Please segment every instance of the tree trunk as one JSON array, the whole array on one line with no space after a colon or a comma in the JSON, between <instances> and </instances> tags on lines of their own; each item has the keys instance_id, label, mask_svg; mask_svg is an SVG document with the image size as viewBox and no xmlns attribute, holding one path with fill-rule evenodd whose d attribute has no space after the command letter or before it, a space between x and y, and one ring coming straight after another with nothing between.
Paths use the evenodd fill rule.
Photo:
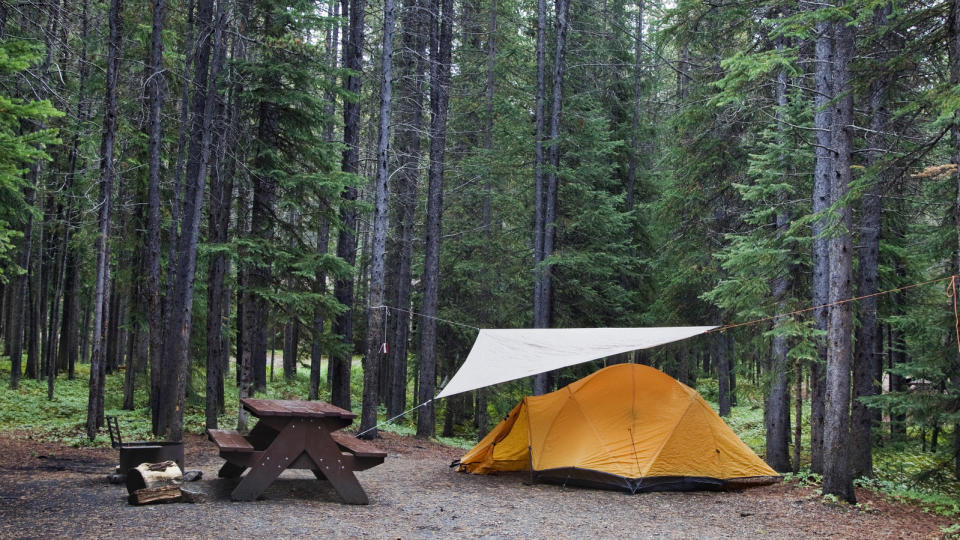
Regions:
<instances>
[{"instance_id":1,"label":"tree trunk","mask_svg":"<svg viewBox=\"0 0 960 540\"><path fill-rule=\"evenodd\" d=\"M319 390L321 379L322 357L322 337L324 326L324 313L319 306L314 312L312 331L309 399L314 400L319 399ZM329 221L325 218L321 218L320 229L317 236L317 253L322 257L328 252L329 240ZM326 275L322 270L316 273L315 285L317 294L325 294L327 290L326 285Z\"/></svg>"},{"instance_id":2,"label":"tree trunk","mask_svg":"<svg viewBox=\"0 0 960 540\"><path fill-rule=\"evenodd\" d=\"M553 254L556 235L556 211L558 199L558 179L560 164L559 142L562 113L562 96L564 81L566 41L568 26L567 18L570 0L556 0L556 44L553 67L552 92L552 100L550 120L550 145L548 149L549 167L547 177L545 194L543 260L547 261ZM542 309L545 311L542 315L546 328L550 325L552 306L552 263L547 263L544 269L541 296Z\"/></svg>"},{"instance_id":3,"label":"tree trunk","mask_svg":"<svg viewBox=\"0 0 960 540\"><path fill-rule=\"evenodd\" d=\"M767 445L766 462L778 472L786 472L791 470L790 457L790 378L787 369L787 340L785 336L775 334L770 349L770 394L767 399L766 418ZM784 290L778 290L780 300L777 305L782 307ZM782 276L776 281L782 281Z\"/></svg>"},{"instance_id":4,"label":"tree trunk","mask_svg":"<svg viewBox=\"0 0 960 540\"><path fill-rule=\"evenodd\" d=\"M346 309L336 317L333 330L341 339L347 353L330 355L328 369L331 382L331 400L334 405L350 410L350 381L353 345L353 325L352 310L354 299L354 285L353 276L348 276L335 281L335 297ZM347 30L343 36L343 66L352 72L346 79L346 91L359 95L361 84L365 7L365 0L350 0L344 4L344 14L349 21ZM354 203L358 196L356 186L347 186L341 195L340 219L341 227L338 236L337 255L352 268L356 262L356 210ZM359 132L360 102L349 100L344 104L344 148L341 170L348 174L359 174Z\"/></svg>"},{"instance_id":5,"label":"tree trunk","mask_svg":"<svg viewBox=\"0 0 960 540\"><path fill-rule=\"evenodd\" d=\"M495 71L497 50L496 40L497 28L497 0L491 0L489 8L489 25L487 31L487 57L485 99L484 138L484 148L489 159L493 159L493 152L494 98L496 82L496 75ZM492 215L491 214L492 182L493 171L491 170L485 175L484 196L482 201L481 216L482 229L486 237L488 246L490 240Z\"/></svg>"},{"instance_id":6,"label":"tree trunk","mask_svg":"<svg viewBox=\"0 0 960 540\"><path fill-rule=\"evenodd\" d=\"M950 81L954 88L960 85L960 0L951 0L947 21L947 45L950 68ZM954 274L960 274L960 113L955 113L951 127L951 135L954 144L952 162L956 167L955 181L957 193L954 210L954 216L958 245L954 262ZM955 476L960 478L960 432L955 423L954 432L954 456ZM960 380L953 380L954 385L960 384ZM960 363L960 357L955 362Z\"/></svg>"},{"instance_id":7,"label":"tree trunk","mask_svg":"<svg viewBox=\"0 0 960 540\"><path fill-rule=\"evenodd\" d=\"M272 277L271 267L267 261L263 261L258 264L254 263L247 271L247 286L249 291L245 308L245 315L249 312L253 322L252 326L245 329L245 333L249 332L252 346L251 355L254 389L259 392L266 388L266 373L267 330L271 324L268 313L269 303L260 291L269 288ZM274 209L278 184L276 178L268 172L271 168L262 151L255 160L258 173L253 175L253 203L251 217L251 236L264 242L270 242L274 234ZM272 102L263 101L259 104L258 119L258 139L263 147L274 148L279 145L280 128L279 107Z\"/></svg>"},{"instance_id":8,"label":"tree trunk","mask_svg":"<svg viewBox=\"0 0 960 540\"><path fill-rule=\"evenodd\" d=\"M135 394L137 377L143 370L144 365L147 361L147 356L141 356L140 342L144 340L144 334L149 332L145 320L147 306L145 300L146 281L140 276L147 276L147 257L142 251L136 251L132 256L135 261L136 276L128 285L129 309L126 369L124 374L123 401L122 409L127 410L135 410ZM138 206L133 224L127 234L136 239L137 245L143 245L146 241L145 235L142 231L146 213L143 206ZM140 193L137 197L141 201L144 194Z\"/></svg>"},{"instance_id":9,"label":"tree trunk","mask_svg":"<svg viewBox=\"0 0 960 540\"><path fill-rule=\"evenodd\" d=\"M165 78L163 74L163 41L162 37L165 0L152 0L152 24L149 63L149 76L147 82L149 94L148 147L148 167L147 224L145 253L147 270L145 291L148 316L150 380L150 401L152 428L157 430L159 389L162 378L163 318L160 291L161 269L161 249L160 184L162 172L162 107L165 94Z\"/></svg>"},{"instance_id":10,"label":"tree trunk","mask_svg":"<svg viewBox=\"0 0 960 540\"><path fill-rule=\"evenodd\" d=\"M728 337L727 339L729 370L730 403L732 408L738 406L737 397L737 388L736 369L734 340Z\"/></svg>"},{"instance_id":11,"label":"tree trunk","mask_svg":"<svg viewBox=\"0 0 960 540\"><path fill-rule=\"evenodd\" d=\"M207 429L216 429L218 425L218 415L223 408L224 377L228 368L230 315L229 306L230 293L226 283L229 265L229 258L227 252L228 232L232 199L237 127L236 107L233 103L238 97L232 92L229 107L223 96L217 96L215 115L216 152L210 170L210 192L208 204L208 242L219 249L211 255L207 277L206 350L205 424ZM219 47L221 54L226 54L226 47Z\"/></svg>"},{"instance_id":12,"label":"tree trunk","mask_svg":"<svg viewBox=\"0 0 960 540\"><path fill-rule=\"evenodd\" d=\"M24 317L27 300L28 274L24 272L13 280L13 291L11 295L9 324L11 371L10 387L14 390L18 388L22 372L22 360L24 329ZM22 240L22 245L18 265L23 271L30 266L32 254L32 236L33 218L32 213L28 217ZM35 192L32 187L28 189L26 200L30 204L30 198Z\"/></svg>"},{"instance_id":13,"label":"tree trunk","mask_svg":"<svg viewBox=\"0 0 960 540\"><path fill-rule=\"evenodd\" d=\"M387 267L392 270L391 305L399 310L392 313L388 383L387 417L398 416L406 407L406 383L411 301L411 286L413 247L418 185L420 174L421 150L420 142L422 129L426 79L427 15L421 0L405 0L401 23L401 38L403 45L397 60L398 84L397 116L394 145L397 156L397 167L394 196L397 210L393 235L396 239L389 254Z\"/></svg>"},{"instance_id":14,"label":"tree trunk","mask_svg":"<svg viewBox=\"0 0 960 540\"><path fill-rule=\"evenodd\" d=\"M70 237L68 220L65 215L62 205L58 213L63 224L59 252L57 256L57 269L54 274L56 287L51 308L48 329L50 335L48 339L46 365L45 369L47 378L48 400L54 400L55 381L58 371L57 355L58 338L61 334L56 330L60 325L59 317L60 311L59 301L64 292L66 277L66 260L69 249L69 243Z\"/></svg>"},{"instance_id":15,"label":"tree trunk","mask_svg":"<svg viewBox=\"0 0 960 540\"><path fill-rule=\"evenodd\" d=\"M177 151L177 160L174 175L174 186L170 203L170 212L171 216L168 241L167 280L163 312L165 317L171 312L172 293L175 277L173 269L177 267L177 249L183 198L182 194L191 124L189 114L191 110L190 93L191 88L195 88L195 82L191 80L190 71L194 64L199 44L194 40L195 12L195 0L187 0L186 9L187 27L184 42L185 60L183 65L180 104L179 129ZM164 332L166 332L167 320L164 318ZM160 364L165 361L161 357ZM161 371L165 367L161 365Z\"/></svg>"},{"instance_id":16,"label":"tree trunk","mask_svg":"<svg viewBox=\"0 0 960 540\"><path fill-rule=\"evenodd\" d=\"M76 363L78 340L78 324L77 317L79 309L77 294L79 287L79 273L77 267L76 257L74 251L68 247L68 252L66 256L66 263L64 282L65 282L63 306L63 314L61 322L61 338L57 363L59 369L66 370L70 373L70 367Z\"/></svg>"},{"instance_id":17,"label":"tree trunk","mask_svg":"<svg viewBox=\"0 0 960 540\"><path fill-rule=\"evenodd\" d=\"M109 241L114 173L114 143L117 126L117 100L116 91L119 74L121 47L121 22L122 0L111 0L109 12L109 34L103 128L100 152L101 194L99 204L97 247L97 266L95 282L93 337L93 349L91 360L86 427L86 433L91 441L95 439L97 432L103 423L102 406L104 387L104 353L102 335L106 288L109 277Z\"/></svg>"},{"instance_id":18,"label":"tree trunk","mask_svg":"<svg viewBox=\"0 0 960 540\"><path fill-rule=\"evenodd\" d=\"M27 328L26 337L27 341L26 348L27 355L24 373L25 378L36 379L39 374L38 364L39 360L39 335L40 331L39 310L40 296L39 292L42 268L44 260L44 244L43 231L45 224L42 219L38 227L31 227L31 233L36 237L30 240L35 246L35 255L31 258L29 266L25 268L27 272L27 295L26 316ZM29 181L31 186L38 191L42 189L39 183L39 163L35 163L30 166ZM38 196L34 195L41 207L41 213L43 204L39 200Z\"/></svg>"},{"instance_id":19,"label":"tree trunk","mask_svg":"<svg viewBox=\"0 0 960 540\"><path fill-rule=\"evenodd\" d=\"M194 91L190 141L186 169L181 232L177 247L177 262L171 307L167 317L160 397L158 404L160 411L157 434L167 436L170 440L179 441L182 437L183 408L190 358L189 341L192 325L192 309L200 219L212 134L212 115L216 98L215 86L224 56L223 29L227 16L225 3L218 3L214 25L212 0L199 0L197 8L197 18L201 37L194 62ZM214 60L211 66L211 38L216 47L212 55Z\"/></svg>"},{"instance_id":20,"label":"tree trunk","mask_svg":"<svg viewBox=\"0 0 960 540\"><path fill-rule=\"evenodd\" d=\"M484 146L488 159L494 160L494 124L495 104L494 99L496 84L497 32L497 0L491 0L490 5L487 48L487 77L485 93L485 107ZM485 238L483 248L483 257L487 260L491 259L490 249L493 243L492 236L492 212L491 203L493 192L492 179L494 172L492 169L486 174L481 216L481 225ZM476 389L473 416L479 439L485 436L488 430L488 419L487 392L485 388ZM486 313L490 314L491 294L489 290L485 288L482 297ZM487 315L484 319L485 323L490 324L493 320L493 316Z\"/></svg>"},{"instance_id":21,"label":"tree trunk","mask_svg":"<svg viewBox=\"0 0 960 540\"><path fill-rule=\"evenodd\" d=\"M385 308L380 307L384 305L385 269L389 165L388 155L391 117L393 101L392 94L393 70L392 61L395 24L395 0L384 0L384 13L382 53L382 73L377 152L377 171L375 183L374 209L371 254L371 265L368 300L366 353L364 359L363 392L360 431L366 431L366 438L376 438L377 407L379 403L380 359L387 351L381 348L387 337L384 322Z\"/></svg>"},{"instance_id":22,"label":"tree trunk","mask_svg":"<svg viewBox=\"0 0 960 540\"><path fill-rule=\"evenodd\" d=\"M794 365L795 372L794 387L794 426L793 455L792 472L797 473L800 469L800 457L802 449L802 426L803 404L803 363L798 359Z\"/></svg>"},{"instance_id":23,"label":"tree trunk","mask_svg":"<svg viewBox=\"0 0 960 540\"><path fill-rule=\"evenodd\" d=\"M299 323L295 318L294 313L294 319L284 325L283 332L283 369L284 379L290 381L295 379L296 375L299 344Z\"/></svg>"},{"instance_id":24,"label":"tree trunk","mask_svg":"<svg viewBox=\"0 0 960 540\"><path fill-rule=\"evenodd\" d=\"M551 272L552 264L545 262L553 253L556 234L556 212L558 188L559 152L559 135L562 107L562 92L564 79L567 20L569 0L557 0L555 5L556 25L556 43L554 57L552 85L552 98L550 122L550 144L548 151L549 169L542 192L543 200L542 208L543 214L542 250L541 267L538 276L539 295L535 300L535 308L539 306L539 310L535 315L535 328L549 328L552 303L552 283ZM534 377L534 395L541 395L549 391L546 373ZM538 66L538 79L540 74Z\"/></svg>"},{"instance_id":25,"label":"tree trunk","mask_svg":"<svg viewBox=\"0 0 960 540\"><path fill-rule=\"evenodd\" d=\"M765 412L766 442L766 462L779 473L791 470L789 450L790 442L790 410L789 389L790 383L787 357L789 348L786 336L776 330L784 321L783 316L774 320L774 333L771 344L770 379L770 388ZM787 72L782 69L777 72L775 91L777 107L776 111L777 137L781 143L786 144L784 116L787 105ZM791 285L790 272L788 267L780 269L771 284L771 295L776 302L776 314L788 311L786 298ZM776 215L776 237L780 243L789 228L790 218L786 211L787 194L780 190L777 194L779 210ZM778 36L775 41L776 50L784 50L787 45L785 36ZM788 171L781 172L781 182L788 182Z\"/></svg>"},{"instance_id":26,"label":"tree trunk","mask_svg":"<svg viewBox=\"0 0 960 540\"><path fill-rule=\"evenodd\" d=\"M79 359L81 363L88 363L90 359L91 320L93 311L94 303L89 297L84 303L84 311L83 324L80 339L80 344ZM73 380L75 377L75 365L69 369L68 379Z\"/></svg>"},{"instance_id":27,"label":"tree trunk","mask_svg":"<svg viewBox=\"0 0 960 540\"><path fill-rule=\"evenodd\" d=\"M141 360L137 355L137 342L140 340L141 332L140 328L135 328L127 341L126 368L124 372L123 399L121 408L124 410L135 410L135 394L137 375L139 373ZM133 294L138 294L135 290Z\"/></svg>"},{"instance_id":28,"label":"tree trunk","mask_svg":"<svg viewBox=\"0 0 960 540\"><path fill-rule=\"evenodd\" d=\"M535 190L534 243L534 264L533 328L546 328L548 323L542 297L544 272L545 193L546 189L544 171L545 158L544 154L545 126L545 78L546 62L545 58L546 22L546 0L538 0L537 7L538 18L536 44L537 80L535 104L535 123L536 127L534 173ZM534 376L533 385L534 395L546 393L546 374Z\"/></svg>"},{"instance_id":29,"label":"tree trunk","mask_svg":"<svg viewBox=\"0 0 960 540\"><path fill-rule=\"evenodd\" d=\"M873 296L878 290L878 268L882 204L881 197L884 186L890 179L889 169L884 166L884 172L879 172L862 199L860 223L860 254L858 268L858 296L868 296L859 302L859 323L855 338L856 347L853 374L853 396L850 441L851 474L855 477L873 477L872 461L873 427L880 422L879 409L869 409L859 398L877 395L880 391L882 368L877 310L877 297ZM883 134L888 130L889 116L887 105L890 83L887 65L881 65L870 87L872 116L867 140L870 150L867 155L867 164L872 169L879 167L884 158L883 149L887 147ZM892 12L892 3L876 7L874 14L874 27L880 31L888 25L887 19ZM886 64L894 50L889 36L881 40L877 61Z\"/></svg>"},{"instance_id":30,"label":"tree trunk","mask_svg":"<svg viewBox=\"0 0 960 540\"><path fill-rule=\"evenodd\" d=\"M853 503L855 499L848 455L850 392L853 320L851 303L847 302L831 306L828 330L828 348L826 382L826 397L823 451L824 456L823 491ZM832 146L833 160L833 171L831 187L831 202L840 201L846 197L851 179L853 112L852 78L849 66L854 50L854 29L845 21L838 21L835 30L834 80L833 105L834 110ZM838 209L840 230L829 240L830 272L830 303L845 301L851 297L852 285L851 267L852 249L851 235L852 223L851 208L846 205Z\"/></svg>"},{"instance_id":31,"label":"tree trunk","mask_svg":"<svg viewBox=\"0 0 960 540\"><path fill-rule=\"evenodd\" d=\"M27 269L31 272L32 285L31 292L33 296L30 305L30 340L28 346L27 373L39 380L44 376L51 353L49 349L50 338L53 328L49 326L47 318L49 297L48 290L51 277L50 261L58 259L53 255L55 239L52 229L55 207L52 190L48 193L46 204L42 204L40 210L43 216L42 224L39 230L38 253L34 259L35 271L33 266ZM38 99L45 99L49 96L51 87L50 68L56 52L60 22L60 0L52 0L45 5L46 26L42 30L45 51L44 60L39 69L39 83L34 93ZM38 160L29 166L28 183L40 187L39 175L42 162ZM42 122L37 127L46 127Z\"/></svg>"},{"instance_id":32,"label":"tree trunk","mask_svg":"<svg viewBox=\"0 0 960 540\"><path fill-rule=\"evenodd\" d=\"M814 119L815 137L815 154L813 200L813 213L822 216L812 223L813 244L812 260L813 264L812 300L813 306L822 306L829 302L830 262L826 235L827 217L824 213L830 204L830 193L832 166L830 151L832 134L832 111L829 103L832 95L833 25L829 20L816 23L816 36L814 65L815 73ZM818 361L811 362L811 471L823 473L823 444L825 413L826 386L822 361L826 358L826 343L821 340L818 344ZM828 326L829 308L823 308L814 311L816 329L825 332Z\"/></svg>"},{"instance_id":33,"label":"tree trunk","mask_svg":"<svg viewBox=\"0 0 960 540\"><path fill-rule=\"evenodd\" d=\"M121 300L125 295L120 292L122 286L115 275L111 278L109 291L110 303L106 321L107 329L105 347L105 369L107 374L111 374L117 371L121 362L122 353L120 335L120 323L124 316L123 304ZM129 262L124 250L119 250L117 257L119 267L125 267ZM115 228L117 234L123 234L125 227L123 223L125 216L120 215L121 226ZM118 199L123 200L124 190L118 186ZM118 205L117 211L123 207Z\"/></svg>"},{"instance_id":34,"label":"tree trunk","mask_svg":"<svg viewBox=\"0 0 960 540\"><path fill-rule=\"evenodd\" d=\"M723 333L717 333L711 337L711 343L712 355L715 359L717 367L718 387L718 410L720 417L729 417L731 410L729 380L730 361L729 360L727 342L727 335Z\"/></svg>"},{"instance_id":35,"label":"tree trunk","mask_svg":"<svg viewBox=\"0 0 960 540\"><path fill-rule=\"evenodd\" d=\"M428 181L427 217L423 282L423 317L421 327L418 403L424 403L434 398L436 382L436 318L438 311L439 263L444 171L444 163L451 63L453 0L434 0L430 25L431 47L431 92L430 159ZM432 401L419 409L416 436L425 438L433 436L435 431L435 417L434 404Z\"/></svg>"}]
</instances>

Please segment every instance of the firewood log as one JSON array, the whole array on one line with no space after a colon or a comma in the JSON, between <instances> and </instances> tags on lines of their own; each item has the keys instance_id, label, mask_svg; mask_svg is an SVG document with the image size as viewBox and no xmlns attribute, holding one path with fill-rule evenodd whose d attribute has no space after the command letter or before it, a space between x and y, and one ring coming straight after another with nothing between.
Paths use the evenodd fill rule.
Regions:
<instances>
[{"instance_id":1,"label":"firewood log","mask_svg":"<svg viewBox=\"0 0 960 540\"><path fill-rule=\"evenodd\" d=\"M146 488L155 488L167 486L171 486L179 487L183 482L183 474L177 463L171 460L153 464L144 463L134 468L129 470L126 479L126 486L130 495L136 491Z\"/></svg>"},{"instance_id":2,"label":"firewood log","mask_svg":"<svg viewBox=\"0 0 960 540\"><path fill-rule=\"evenodd\" d=\"M131 504L140 505L154 503L163 503L180 502L182 495L179 485L171 484L157 487L139 489L130 494L128 499Z\"/></svg>"}]
</instances>

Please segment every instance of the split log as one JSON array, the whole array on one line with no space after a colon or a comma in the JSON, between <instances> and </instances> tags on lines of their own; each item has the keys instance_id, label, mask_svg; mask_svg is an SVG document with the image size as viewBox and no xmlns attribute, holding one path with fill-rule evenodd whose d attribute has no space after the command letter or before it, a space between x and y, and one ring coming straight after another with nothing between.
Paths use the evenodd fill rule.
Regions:
<instances>
[{"instance_id":1,"label":"split log","mask_svg":"<svg viewBox=\"0 0 960 540\"><path fill-rule=\"evenodd\" d=\"M150 488L156 488L168 486L174 486L178 488L183 482L183 474L180 468L175 461L170 460L154 464L146 463L141 464L136 467L129 470L126 479L126 486L130 495L139 490Z\"/></svg>"},{"instance_id":2,"label":"split log","mask_svg":"<svg viewBox=\"0 0 960 540\"><path fill-rule=\"evenodd\" d=\"M140 505L154 503L164 503L179 502L182 497L181 488L177 485L172 484L156 487L138 489L128 496L130 504Z\"/></svg>"}]
</instances>

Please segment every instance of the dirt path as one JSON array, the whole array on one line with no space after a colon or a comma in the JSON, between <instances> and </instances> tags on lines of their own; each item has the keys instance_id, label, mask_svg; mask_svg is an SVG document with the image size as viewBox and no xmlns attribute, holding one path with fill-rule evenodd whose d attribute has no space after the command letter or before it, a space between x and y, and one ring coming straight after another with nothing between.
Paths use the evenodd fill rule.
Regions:
<instances>
[{"instance_id":1,"label":"dirt path","mask_svg":"<svg viewBox=\"0 0 960 540\"><path fill-rule=\"evenodd\" d=\"M222 462L211 443L196 435L187 439L187 469L203 470L203 480L190 485L208 494L209 503L131 507L125 503L126 488L105 482L117 459L114 449L77 449L0 436L0 538L45 537L144 537L260 538L327 537L427 538L466 537L585 537L598 538L647 537L686 538L775 537L928 538L938 536L940 527L950 521L925 514L917 509L861 493L861 500L869 500L873 511L830 507L813 498L809 490L776 485L737 493L652 493L635 495L548 485L525 485L523 475L484 477L453 473L446 465L463 451L388 434L377 444L391 453L383 465L357 474L372 502L367 506L340 505L334 491L303 471L289 471L269 488L261 501L234 504L228 497L234 482L218 479L215 473Z\"/></svg>"}]
</instances>

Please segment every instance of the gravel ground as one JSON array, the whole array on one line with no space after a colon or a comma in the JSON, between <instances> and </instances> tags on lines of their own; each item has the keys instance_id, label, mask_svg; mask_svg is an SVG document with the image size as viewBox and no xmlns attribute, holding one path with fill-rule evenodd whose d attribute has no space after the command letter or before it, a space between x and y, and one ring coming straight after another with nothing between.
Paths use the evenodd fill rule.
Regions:
<instances>
[{"instance_id":1,"label":"gravel ground","mask_svg":"<svg viewBox=\"0 0 960 540\"><path fill-rule=\"evenodd\" d=\"M822 504L809 489L778 485L733 492L649 493L636 495L542 484L526 485L524 475L472 476L454 472L446 466L464 451L387 433L377 444L390 453L384 464L357 474L370 499L370 506L341 505L334 490L305 471L288 471L256 502L232 502L228 496L235 482L217 478L216 472L222 463L213 444L198 436L188 437L186 468L202 470L203 479L190 485L208 495L206 504L173 504L136 507L127 505L125 487L105 482L116 461L115 449L75 449L7 435L0 435L0 538L73 537L169 538L178 537L223 538L361 537L394 538L499 537L681 538L822 537L865 538L932 538L950 521L863 491L857 493L867 510Z\"/></svg>"}]
</instances>

